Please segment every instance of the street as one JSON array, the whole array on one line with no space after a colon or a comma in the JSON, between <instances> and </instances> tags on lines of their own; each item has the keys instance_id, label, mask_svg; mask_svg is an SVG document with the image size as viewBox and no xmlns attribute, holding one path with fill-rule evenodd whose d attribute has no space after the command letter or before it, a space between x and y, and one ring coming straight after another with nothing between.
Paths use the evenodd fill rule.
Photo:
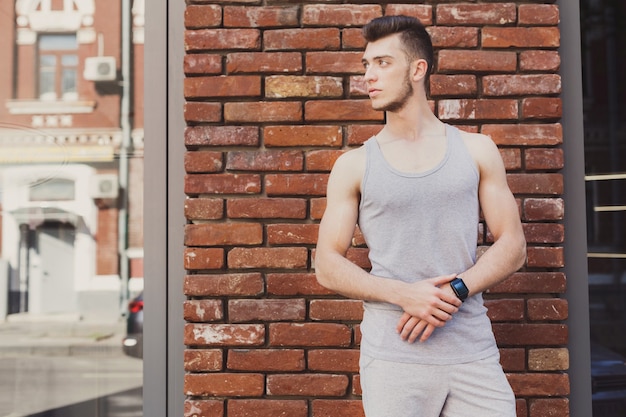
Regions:
<instances>
[{"instance_id":1,"label":"street","mask_svg":"<svg viewBox=\"0 0 626 417\"><path fill-rule=\"evenodd\" d=\"M141 360L125 356L121 354L103 357L77 356L20 356L0 357L0 417L142 417L142 398L141 393L143 364Z\"/></svg>"}]
</instances>

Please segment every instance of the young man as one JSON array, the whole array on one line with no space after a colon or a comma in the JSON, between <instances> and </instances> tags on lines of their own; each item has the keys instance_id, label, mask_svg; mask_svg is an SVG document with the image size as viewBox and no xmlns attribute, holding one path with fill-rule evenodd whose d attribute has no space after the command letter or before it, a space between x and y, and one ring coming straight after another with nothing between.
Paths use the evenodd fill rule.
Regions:
<instances>
[{"instance_id":1,"label":"young man","mask_svg":"<svg viewBox=\"0 0 626 417\"><path fill-rule=\"evenodd\" d=\"M348 297L364 300L360 369L366 417L515 417L514 396L499 363L499 355L481 293L507 277L522 266L525 260L525 240L515 200L507 185L504 166L497 148L485 135L465 133L443 123L431 112L426 95L426 84L433 61L432 43L422 24L416 19L404 16L388 16L372 20L363 30L367 45L362 59L371 103L374 108L386 112L386 123L380 132L361 147L343 154L332 168L327 190L327 207L320 226L316 257L317 278L322 285ZM368 246L372 268L369 273L345 259L357 222ZM480 208L495 242L476 260L477 235Z\"/></svg>"}]
</instances>

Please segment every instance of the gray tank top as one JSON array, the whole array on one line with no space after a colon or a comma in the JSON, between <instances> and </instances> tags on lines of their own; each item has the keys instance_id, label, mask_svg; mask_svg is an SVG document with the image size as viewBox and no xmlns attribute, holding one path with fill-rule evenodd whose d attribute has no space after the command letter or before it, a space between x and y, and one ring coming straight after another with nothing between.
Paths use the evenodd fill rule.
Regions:
<instances>
[{"instance_id":1,"label":"gray tank top","mask_svg":"<svg viewBox=\"0 0 626 417\"><path fill-rule=\"evenodd\" d=\"M444 159L433 169L418 173L407 173L396 170L386 161L374 136L365 143L367 156L365 173L362 181L359 217L359 225L368 246L373 275L385 278L413 282L442 275L464 272L475 263L479 215L478 190L479 174L472 158L456 128L446 124L447 145ZM443 328L437 328L427 341L410 344L400 338L395 329L402 312L398 306L387 303L366 301L361 329L362 335L361 350L368 356L391 361L430 364L456 364L482 359L498 352L481 294L476 294L465 301L459 310Z\"/></svg>"}]
</instances>

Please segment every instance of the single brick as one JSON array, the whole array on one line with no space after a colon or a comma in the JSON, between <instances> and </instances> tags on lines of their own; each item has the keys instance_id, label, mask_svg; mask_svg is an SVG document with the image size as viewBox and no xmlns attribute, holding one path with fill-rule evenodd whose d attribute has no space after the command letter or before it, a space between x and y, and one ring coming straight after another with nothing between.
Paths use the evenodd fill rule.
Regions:
<instances>
[{"instance_id":1,"label":"single brick","mask_svg":"<svg viewBox=\"0 0 626 417\"><path fill-rule=\"evenodd\" d=\"M185 31L184 40L185 50L189 52L196 51L225 50L259 50L261 43L261 35L259 29L202 29L198 30L189 30Z\"/></svg>"},{"instance_id":2,"label":"single brick","mask_svg":"<svg viewBox=\"0 0 626 417\"><path fill-rule=\"evenodd\" d=\"M254 248L246 248L238 247L230 250L227 255L229 268L238 269L264 268L295 269L302 269L307 267L308 253L307 248L301 247L280 247L266 248L262 247Z\"/></svg>"},{"instance_id":3,"label":"single brick","mask_svg":"<svg viewBox=\"0 0 626 417\"><path fill-rule=\"evenodd\" d=\"M351 345L352 339L352 333L349 327L345 324L333 323L269 323L269 345L275 347L280 346L339 347L347 347Z\"/></svg>"},{"instance_id":4,"label":"single brick","mask_svg":"<svg viewBox=\"0 0 626 417\"><path fill-rule=\"evenodd\" d=\"M336 372L355 373L359 372L359 363L360 353L358 349L312 349L307 352L307 359L308 369L313 371L330 372Z\"/></svg>"},{"instance_id":5,"label":"single brick","mask_svg":"<svg viewBox=\"0 0 626 417\"><path fill-rule=\"evenodd\" d=\"M303 25L308 26L334 26L338 27L361 26L367 23L374 18L382 16L382 9L380 5L358 4L341 5L305 4L303 7L301 20Z\"/></svg>"},{"instance_id":6,"label":"single brick","mask_svg":"<svg viewBox=\"0 0 626 417\"><path fill-rule=\"evenodd\" d=\"M229 417L274 417L278 416L301 417L308 417L308 404L306 400L287 400L283 399L279 400L263 399L232 399L228 401L227 412Z\"/></svg>"},{"instance_id":7,"label":"single brick","mask_svg":"<svg viewBox=\"0 0 626 417\"><path fill-rule=\"evenodd\" d=\"M184 344L190 346L208 346L212 347L235 346L261 346L265 341L265 327L261 324L218 324L196 323L187 323L184 328Z\"/></svg>"},{"instance_id":8,"label":"single brick","mask_svg":"<svg viewBox=\"0 0 626 417\"><path fill-rule=\"evenodd\" d=\"M304 321L306 313L306 305L304 299L265 299L261 300L228 300L228 316L231 322L236 323L251 322L300 321Z\"/></svg>"},{"instance_id":9,"label":"single brick","mask_svg":"<svg viewBox=\"0 0 626 417\"><path fill-rule=\"evenodd\" d=\"M535 74L531 75L502 75L486 76L482 78L483 92L484 96L501 96L524 95L540 95L559 94L561 91L561 79L560 75L554 74Z\"/></svg>"},{"instance_id":10,"label":"single brick","mask_svg":"<svg viewBox=\"0 0 626 417\"><path fill-rule=\"evenodd\" d=\"M185 179L184 192L188 194L255 194L261 191L260 175L256 174L188 174Z\"/></svg>"},{"instance_id":11,"label":"single brick","mask_svg":"<svg viewBox=\"0 0 626 417\"><path fill-rule=\"evenodd\" d=\"M218 349L185 349L184 354L184 367L186 372L197 372L218 371L222 370L223 354L222 350Z\"/></svg>"},{"instance_id":12,"label":"single brick","mask_svg":"<svg viewBox=\"0 0 626 417\"><path fill-rule=\"evenodd\" d=\"M463 4L444 5L437 5L436 11L437 21L437 25L505 25L515 23L517 18L517 9L515 3L499 3L477 4Z\"/></svg>"},{"instance_id":13,"label":"single brick","mask_svg":"<svg viewBox=\"0 0 626 417\"><path fill-rule=\"evenodd\" d=\"M213 374L207 373L200 373L198 374L186 374L184 377L184 391L185 395L194 396L202 396L221 397L225 396L240 397L259 397L263 394L264 388L264 376L261 374L256 374L234 373L230 374L222 373Z\"/></svg>"},{"instance_id":14,"label":"single brick","mask_svg":"<svg viewBox=\"0 0 626 417\"><path fill-rule=\"evenodd\" d=\"M219 269L224 266L224 250L220 248L185 248L183 265L185 269L192 270L208 270Z\"/></svg>"},{"instance_id":15,"label":"single brick","mask_svg":"<svg viewBox=\"0 0 626 417\"><path fill-rule=\"evenodd\" d=\"M196 126L186 128L184 133L185 139L185 145L190 146L256 146L259 142L259 128L251 126Z\"/></svg>"},{"instance_id":16,"label":"single brick","mask_svg":"<svg viewBox=\"0 0 626 417\"><path fill-rule=\"evenodd\" d=\"M224 6L224 27L258 27L260 28L273 27L298 26L298 6L266 6L262 7L240 6Z\"/></svg>"},{"instance_id":17,"label":"single brick","mask_svg":"<svg viewBox=\"0 0 626 417\"><path fill-rule=\"evenodd\" d=\"M243 245L257 245L263 242L263 229L261 223L202 223L198 224L189 224L185 225L184 238L184 244L187 246L220 246Z\"/></svg>"},{"instance_id":18,"label":"single brick","mask_svg":"<svg viewBox=\"0 0 626 417\"><path fill-rule=\"evenodd\" d=\"M306 199L292 198L242 198L238 199L227 199L226 213L229 218L272 218L295 219L305 219L307 212L307 204Z\"/></svg>"},{"instance_id":19,"label":"single brick","mask_svg":"<svg viewBox=\"0 0 626 417\"><path fill-rule=\"evenodd\" d=\"M216 75L222 72L222 56L215 54L185 54L183 65L185 74L198 75Z\"/></svg>"},{"instance_id":20,"label":"single brick","mask_svg":"<svg viewBox=\"0 0 626 417\"><path fill-rule=\"evenodd\" d=\"M326 51L333 50L338 50L340 47L340 31L336 28L304 28L300 29L289 29L267 30L263 32L263 43L266 51L279 50L322 50Z\"/></svg>"},{"instance_id":21,"label":"single brick","mask_svg":"<svg viewBox=\"0 0 626 417\"><path fill-rule=\"evenodd\" d=\"M273 372L284 371L301 371L305 369L305 355L304 350L300 349L228 349L227 367L229 370L242 371Z\"/></svg>"},{"instance_id":22,"label":"single brick","mask_svg":"<svg viewBox=\"0 0 626 417\"><path fill-rule=\"evenodd\" d=\"M267 240L270 245L300 245L305 244L314 245L317 241L319 225L315 224L297 224L280 223L276 224L268 224L266 227Z\"/></svg>"},{"instance_id":23,"label":"single brick","mask_svg":"<svg viewBox=\"0 0 626 417\"><path fill-rule=\"evenodd\" d=\"M363 303L359 300L311 300L309 304L309 318L313 320L330 321L361 321L363 317Z\"/></svg>"},{"instance_id":24,"label":"single brick","mask_svg":"<svg viewBox=\"0 0 626 417\"><path fill-rule=\"evenodd\" d=\"M226 169L232 171L302 171L304 163L304 157L301 150L251 150L249 151L232 151L227 153L226 164Z\"/></svg>"},{"instance_id":25,"label":"single brick","mask_svg":"<svg viewBox=\"0 0 626 417\"><path fill-rule=\"evenodd\" d=\"M479 40L479 28L463 27L452 27L436 26L427 28L428 33L430 34L433 45L436 48L474 48L478 46Z\"/></svg>"},{"instance_id":26,"label":"single brick","mask_svg":"<svg viewBox=\"0 0 626 417\"><path fill-rule=\"evenodd\" d=\"M271 295L284 296L319 295L330 295L334 293L319 284L314 273L268 273L266 277L267 293Z\"/></svg>"},{"instance_id":27,"label":"single brick","mask_svg":"<svg viewBox=\"0 0 626 417\"><path fill-rule=\"evenodd\" d=\"M191 400L187 399L184 403L184 417L223 417L225 407L224 406L224 400Z\"/></svg>"},{"instance_id":28,"label":"single brick","mask_svg":"<svg viewBox=\"0 0 626 417\"><path fill-rule=\"evenodd\" d=\"M188 5L185 10L184 17L185 28L192 29L214 27L219 26L222 21L222 8L218 5Z\"/></svg>"},{"instance_id":29,"label":"single brick","mask_svg":"<svg viewBox=\"0 0 626 417\"><path fill-rule=\"evenodd\" d=\"M373 110L369 100L313 100L305 103L305 119L307 122L324 121L382 121L384 118L384 112Z\"/></svg>"},{"instance_id":30,"label":"single brick","mask_svg":"<svg viewBox=\"0 0 626 417\"><path fill-rule=\"evenodd\" d=\"M526 198L523 205L524 220L529 221L554 220L562 220L564 215L564 202L562 198Z\"/></svg>"},{"instance_id":31,"label":"single brick","mask_svg":"<svg viewBox=\"0 0 626 417\"><path fill-rule=\"evenodd\" d=\"M562 321L568 319L568 303L566 299L550 298L539 298L537 299L531 299L527 301L528 313L530 320L539 321Z\"/></svg>"},{"instance_id":32,"label":"single brick","mask_svg":"<svg viewBox=\"0 0 626 417\"><path fill-rule=\"evenodd\" d=\"M530 247L526 250L528 254L527 259L527 267L546 268L560 268L564 267L564 255L562 247Z\"/></svg>"},{"instance_id":33,"label":"single brick","mask_svg":"<svg viewBox=\"0 0 626 417\"><path fill-rule=\"evenodd\" d=\"M528 355L529 370L534 371L563 371L569 369L569 352L567 348L539 348L537 349L530 349Z\"/></svg>"},{"instance_id":34,"label":"single brick","mask_svg":"<svg viewBox=\"0 0 626 417\"><path fill-rule=\"evenodd\" d=\"M482 46L485 48L509 48L513 47L530 48L558 48L560 45L560 32L558 27L508 27L504 28L498 27L486 27L481 30L482 40Z\"/></svg>"},{"instance_id":35,"label":"single brick","mask_svg":"<svg viewBox=\"0 0 626 417\"><path fill-rule=\"evenodd\" d=\"M543 373L526 373L524 374L508 374L507 377L512 388L516 396L525 397L568 396L570 389L569 378L567 374Z\"/></svg>"},{"instance_id":36,"label":"single brick","mask_svg":"<svg viewBox=\"0 0 626 417\"><path fill-rule=\"evenodd\" d=\"M224 104L224 117L227 122L232 123L257 123L290 122L301 121L303 115L302 108L302 104L298 102L260 102L230 102Z\"/></svg>"},{"instance_id":37,"label":"single brick","mask_svg":"<svg viewBox=\"0 0 626 417\"><path fill-rule=\"evenodd\" d=\"M189 220L215 220L223 218L224 212L224 200L219 198L187 198L184 203L184 209L185 217Z\"/></svg>"},{"instance_id":38,"label":"single brick","mask_svg":"<svg viewBox=\"0 0 626 417\"><path fill-rule=\"evenodd\" d=\"M492 322L498 322L519 321L523 320L525 315L524 312L525 304L523 299L498 299L496 300L485 300L485 305L488 310L488 315Z\"/></svg>"},{"instance_id":39,"label":"single brick","mask_svg":"<svg viewBox=\"0 0 626 417\"><path fill-rule=\"evenodd\" d=\"M563 345L567 344L568 334L567 326L562 324L536 324L514 323L493 323L494 334L499 346L523 346L527 345L544 346Z\"/></svg>"},{"instance_id":40,"label":"single brick","mask_svg":"<svg viewBox=\"0 0 626 417\"><path fill-rule=\"evenodd\" d=\"M563 138L563 132L561 123L555 123L551 124L499 124L495 125L489 124L482 125L481 133L485 134L491 137L497 145L516 146L552 146L562 144Z\"/></svg>"},{"instance_id":41,"label":"single brick","mask_svg":"<svg viewBox=\"0 0 626 417\"><path fill-rule=\"evenodd\" d=\"M282 75L266 77L265 82L265 96L269 98L281 98L304 97L310 98L319 97L341 97L343 94L343 88L342 79L338 77L322 76L291 76Z\"/></svg>"},{"instance_id":42,"label":"single brick","mask_svg":"<svg viewBox=\"0 0 626 417\"><path fill-rule=\"evenodd\" d=\"M470 50L439 50L437 61L438 70L443 72L452 71L458 71L475 73L476 72L515 72L517 65L517 55L515 52Z\"/></svg>"},{"instance_id":43,"label":"single brick","mask_svg":"<svg viewBox=\"0 0 626 417\"><path fill-rule=\"evenodd\" d=\"M223 305L222 300L203 299L201 300L186 300L183 305L183 316L186 321L193 322L208 322L222 320L224 316Z\"/></svg>"},{"instance_id":44,"label":"single brick","mask_svg":"<svg viewBox=\"0 0 626 417\"><path fill-rule=\"evenodd\" d=\"M241 52L237 53L232 53L227 55L226 64L228 74L245 73L296 73L302 71L302 63L301 54L296 52L291 52L287 53L283 52Z\"/></svg>"},{"instance_id":45,"label":"single brick","mask_svg":"<svg viewBox=\"0 0 626 417\"><path fill-rule=\"evenodd\" d=\"M200 274L188 275L185 277L183 286L185 295L190 296L257 296L262 294L264 289L264 284L263 279L260 273L255 272L253 273L212 274L210 275Z\"/></svg>"},{"instance_id":46,"label":"single brick","mask_svg":"<svg viewBox=\"0 0 626 417\"><path fill-rule=\"evenodd\" d=\"M334 125L281 125L277 126L268 126L263 129L264 144L268 147L282 147L305 146L325 146L338 147L342 145L342 127Z\"/></svg>"},{"instance_id":47,"label":"single brick","mask_svg":"<svg viewBox=\"0 0 626 417\"><path fill-rule=\"evenodd\" d=\"M519 16L518 19L520 25L542 25L546 26L551 25L558 25L560 21L559 5L547 4L519 4L518 11Z\"/></svg>"},{"instance_id":48,"label":"single brick","mask_svg":"<svg viewBox=\"0 0 626 417\"><path fill-rule=\"evenodd\" d=\"M492 120L496 119L503 120L513 120L518 118L518 104L516 100L500 99L447 99L445 100L440 100L438 104L438 111L439 117L443 120Z\"/></svg>"}]
</instances>

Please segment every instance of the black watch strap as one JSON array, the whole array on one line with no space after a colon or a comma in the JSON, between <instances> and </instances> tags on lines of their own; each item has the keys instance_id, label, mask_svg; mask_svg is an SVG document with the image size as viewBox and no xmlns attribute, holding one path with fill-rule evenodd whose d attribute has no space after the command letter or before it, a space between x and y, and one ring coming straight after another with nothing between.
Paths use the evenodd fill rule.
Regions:
<instances>
[{"instance_id":1,"label":"black watch strap","mask_svg":"<svg viewBox=\"0 0 626 417\"><path fill-rule=\"evenodd\" d=\"M457 277L450 282L451 287L456 295L461 301L465 301L469 294L469 291L467 287L461 278Z\"/></svg>"}]
</instances>

